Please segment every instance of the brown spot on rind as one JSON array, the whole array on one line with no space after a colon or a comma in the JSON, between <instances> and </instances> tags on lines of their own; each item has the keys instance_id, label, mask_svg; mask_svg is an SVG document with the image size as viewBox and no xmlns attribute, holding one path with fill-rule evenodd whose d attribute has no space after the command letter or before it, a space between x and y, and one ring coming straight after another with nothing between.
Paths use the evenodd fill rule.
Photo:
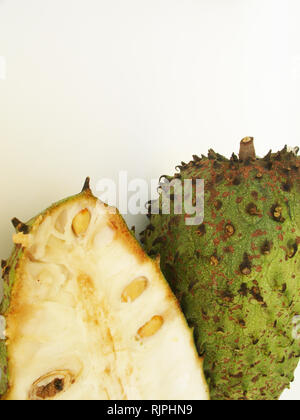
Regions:
<instances>
[{"instance_id":1,"label":"brown spot on rind","mask_svg":"<svg viewBox=\"0 0 300 420\"><path fill-rule=\"evenodd\" d=\"M251 291L250 292L253 298L261 304L264 304L264 300L261 294L259 287L254 287L256 286L252 287Z\"/></svg>"},{"instance_id":2,"label":"brown spot on rind","mask_svg":"<svg viewBox=\"0 0 300 420\"><path fill-rule=\"evenodd\" d=\"M263 244L261 248L261 253L264 255L269 255L271 251L272 245L272 243L270 241L266 240Z\"/></svg>"},{"instance_id":3,"label":"brown spot on rind","mask_svg":"<svg viewBox=\"0 0 300 420\"><path fill-rule=\"evenodd\" d=\"M240 266L239 269L241 273L241 274L246 275L250 275L252 270L251 271L252 265L252 264L247 253L246 254L245 252L243 261Z\"/></svg>"},{"instance_id":4,"label":"brown spot on rind","mask_svg":"<svg viewBox=\"0 0 300 420\"><path fill-rule=\"evenodd\" d=\"M213 266L218 266L219 264L219 260L217 256L215 255L214 255L210 257L210 264Z\"/></svg>"},{"instance_id":5,"label":"brown spot on rind","mask_svg":"<svg viewBox=\"0 0 300 420\"><path fill-rule=\"evenodd\" d=\"M241 372L240 372L236 374L230 374L229 376L233 378L238 379L243 377L243 373Z\"/></svg>"},{"instance_id":6,"label":"brown spot on rind","mask_svg":"<svg viewBox=\"0 0 300 420\"><path fill-rule=\"evenodd\" d=\"M218 174L215 179L215 182L218 183L222 182L224 178L224 175L222 174Z\"/></svg>"},{"instance_id":7,"label":"brown spot on rind","mask_svg":"<svg viewBox=\"0 0 300 420\"><path fill-rule=\"evenodd\" d=\"M228 246L223 249L224 253L234 253L234 249L233 246Z\"/></svg>"},{"instance_id":8,"label":"brown spot on rind","mask_svg":"<svg viewBox=\"0 0 300 420\"><path fill-rule=\"evenodd\" d=\"M296 254L298 250L298 245L299 244L295 243L293 245L289 247L288 253L287 257L288 255L288 258L293 258Z\"/></svg>"},{"instance_id":9,"label":"brown spot on rind","mask_svg":"<svg viewBox=\"0 0 300 420\"><path fill-rule=\"evenodd\" d=\"M259 216L261 214L258 209L256 204L255 204L251 202L251 203L248 204L246 208L247 213L252 216Z\"/></svg>"},{"instance_id":10,"label":"brown spot on rind","mask_svg":"<svg viewBox=\"0 0 300 420\"><path fill-rule=\"evenodd\" d=\"M196 231L199 236L204 236L206 233L206 226L203 224L201 224L197 229L197 231Z\"/></svg>"},{"instance_id":11,"label":"brown spot on rind","mask_svg":"<svg viewBox=\"0 0 300 420\"><path fill-rule=\"evenodd\" d=\"M230 237L233 236L235 232L235 229L233 225L231 224L226 224L225 227L225 232L229 238Z\"/></svg>"},{"instance_id":12,"label":"brown spot on rind","mask_svg":"<svg viewBox=\"0 0 300 420\"><path fill-rule=\"evenodd\" d=\"M239 294L245 297L247 296L248 292L248 288L246 283L242 283L240 288L239 290Z\"/></svg>"},{"instance_id":13,"label":"brown spot on rind","mask_svg":"<svg viewBox=\"0 0 300 420\"><path fill-rule=\"evenodd\" d=\"M286 182L281 185L281 189L285 192L290 192L292 188L292 183L290 182Z\"/></svg>"},{"instance_id":14,"label":"brown spot on rind","mask_svg":"<svg viewBox=\"0 0 300 420\"><path fill-rule=\"evenodd\" d=\"M266 163L265 168L270 171L271 171L271 170L273 167L273 162L270 161Z\"/></svg>"},{"instance_id":15,"label":"brown spot on rind","mask_svg":"<svg viewBox=\"0 0 300 420\"><path fill-rule=\"evenodd\" d=\"M214 206L216 210L220 210L221 209L223 204L221 200L217 200L214 204Z\"/></svg>"},{"instance_id":16,"label":"brown spot on rind","mask_svg":"<svg viewBox=\"0 0 300 420\"><path fill-rule=\"evenodd\" d=\"M226 290L221 293L222 300L226 302L232 302L234 300L234 296L230 291Z\"/></svg>"},{"instance_id":17,"label":"brown spot on rind","mask_svg":"<svg viewBox=\"0 0 300 420\"><path fill-rule=\"evenodd\" d=\"M162 237L158 237L153 241L152 246L156 246L156 245L164 242L165 241L165 237L161 236Z\"/></svg>"},{"instance_id":18,"label":"brown spot on rind","mask_svg":"<svg viewBox=\"0 0 300 420\"><path fill-rule=\"evenodd\" d=\"M241 184L241 178L239 177L235 177L232 182L233 185L237 186Z\"/></svg>"},{"instance_id":19,"label":"brown spot on rind","mask_svg":"<svg viewBox=\"0 0 300 420\"><path fill-rule=\"evenodd\" d=\"M283 209L282 208L279 204L276 204L272 206L271 211L272 218L276 221L282 223L286 220L285 219L282 214L283 213Z\"/></svg>"}]
</instances>

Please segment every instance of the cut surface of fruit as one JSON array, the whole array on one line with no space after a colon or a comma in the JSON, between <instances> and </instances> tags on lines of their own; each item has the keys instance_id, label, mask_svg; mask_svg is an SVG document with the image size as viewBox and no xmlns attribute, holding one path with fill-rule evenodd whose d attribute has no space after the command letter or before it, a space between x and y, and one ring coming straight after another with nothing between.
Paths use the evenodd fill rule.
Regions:
<instances>
[{"instance_id":1,"label":"cut surface of fruit","mask_svg":"<svg viewBox=\"0 0 300 420\"><path fill-rule=\"evenodd\" d=\"M196 352L191 331L187 325L176 300L160 271L158 264L146 256L118 213L99 201L86 189L79 195L55 205L29 223L28 233L18 232L15 236L16 250L4 269L5 286L2 307L5 311L6 323L5 331L8 360L8 388L2 399L10 400L56 400L125 399L208 399L207 387L202 371L202 361ZM3 372L4 359L2 350L2 368Z\"/></svg>"}]
</instances>

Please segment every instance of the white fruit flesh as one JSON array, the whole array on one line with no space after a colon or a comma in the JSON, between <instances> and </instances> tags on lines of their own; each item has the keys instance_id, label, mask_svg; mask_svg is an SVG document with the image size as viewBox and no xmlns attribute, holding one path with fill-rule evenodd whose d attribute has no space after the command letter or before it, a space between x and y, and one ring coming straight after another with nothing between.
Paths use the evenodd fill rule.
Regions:
<instances>
[{"instance_id":1,"label":"white fruit flesh","mask_svg":"<svg viewBox=\"0 0 300 420\"><path fill-rule=\"evenodd\" d=\"M10 388L4 399L22 400L29 399L85 400L96 399L208 399L207 387L202 372L202 363L196 352L191 334L176 301L156 264L145 255L126 227L121 217L91 196L82 195L77 199L61 204L36 221L30 234L25 239L19 235L15 240L23 243L25 250L18 269L12 293L10 309L6 317L7 325L6 333L9 358L9 372Z\"/></svg>"}]
</instances>

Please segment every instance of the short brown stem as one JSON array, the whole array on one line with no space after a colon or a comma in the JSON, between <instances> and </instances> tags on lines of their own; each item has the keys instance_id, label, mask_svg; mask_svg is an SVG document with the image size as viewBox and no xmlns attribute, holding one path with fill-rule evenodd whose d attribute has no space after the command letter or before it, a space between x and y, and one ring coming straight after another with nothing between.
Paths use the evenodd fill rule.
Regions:
<instances>
[{"instance_id":1,"label":"short brown stem","mask_svg":"<svg viewBox=\"0 0 300 420\"><path fill-rule=\"evenodd\" d=\"M254 145L254 138L252 137L246 137L241 140L240 145L239 157L241 161L245 161L250 158L255 159L256 159L256 155Z\"/></svg>"}]
</instances>

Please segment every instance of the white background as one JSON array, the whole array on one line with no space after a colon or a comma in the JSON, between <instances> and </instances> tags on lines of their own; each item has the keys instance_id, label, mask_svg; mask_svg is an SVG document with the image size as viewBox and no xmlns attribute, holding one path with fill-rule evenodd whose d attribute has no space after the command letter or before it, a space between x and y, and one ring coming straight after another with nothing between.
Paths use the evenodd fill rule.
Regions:
<instances>
[{"instance_id":1,"label":"white background","mask_svg":"<svg viewBox=\"0 0 300 420\"><path fill-rule=\"evenodd\" d=\"M163 174L174 174L174 165L191 159L192 154L206 153L211 147L228 156L237 151L241 137L250 135L256 137L256 148L259 155L290 145L300 145L299 99L300 95L300 0L0 0L0 134L1 178L0 254L4 259L10 254L12 229L8 221L15 215L25 221L48 206L51 202L79 191L85 176L91 175L93 187L102 177L117 179L119 170L127 170L130 179L138 177L149 180ZM297 380L284 396L290 399L300 399L300 368ZM145 216L127 217L127 221L140 227L145 223Z\"/></svg>"}]
</instances>

